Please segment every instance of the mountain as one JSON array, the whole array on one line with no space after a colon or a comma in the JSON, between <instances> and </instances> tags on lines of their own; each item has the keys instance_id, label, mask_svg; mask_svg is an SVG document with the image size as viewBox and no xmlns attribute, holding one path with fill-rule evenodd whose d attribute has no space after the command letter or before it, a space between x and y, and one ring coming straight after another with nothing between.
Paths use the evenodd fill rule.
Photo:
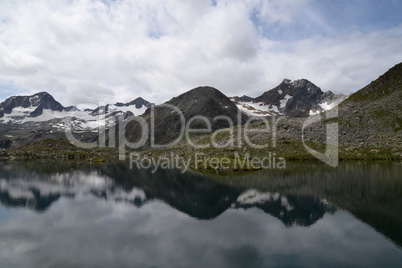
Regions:
<instances>
[{"instance_id":1,"label":"mountain","mask_svg":"<svg viewBox=\"0 0 402 268\"><path fill-rule=\"evenodd\" d=\"M278 126L277 133L278 140L301 142L303 136L305 141L323 144L327 143L328 133L328 123L338 123L337 137L340 147L340 157L345 159L382 158L396 159L402 155L402 63L399 63L372 82L348 97L337 106L337 111L333 110L337 116L327 119L323 118L303 129L303 125L307 120L302 117L294 117L290 116ZM305 93L308 98L292 97L309 106L310 112L313 107L330 108L332 102L339 100L339 96L329 92L322 92L319 88L314 86L307 81L292 82L286 80L280 85L255 99L264 105L264 101L276 105L281 96L294 94L293 89L297 88ZM288 100L282 111L287 115L308 115L308 109L301 110L287 109L295 106L290 106L292 99ZM302 146L298 153L307 153ZM318 106L313 102L318 100Z\"/></svg>"},{"instance_id":2,"label":"mountain","mask_svg":"<svg viewBox=\"0 0 402 268\"><path fill-rule=\"evenodd\" d=\"M127 118L129 116L135 115L136 116L142 115L146 110L147 109L154 106L155 104L149 102L140 97L132 101L127 103L123 103L119 102L115 104L108 104L105 106L100 106L90 112L90 115L94 116L105 115L106 118L114 116L123 115Z\"/></svg>"},{"instance_id":3,"label":"mountain","mask_svg":"<svg viewBox=\"0 0 402 268\"><path fill-rule=\"evenodd\" d=\"M339 105L339 118L341 134L340 141L345 144L362 144L362 146L387 147L393 147L393 150L402 149L402 63L399 63L365 87L350 96L349 98Z\"/></svg>"},{"instance_id":4,"label":"mountain","mask_svg":"<svg viewBox=\"0 0 402 268\"><path fill-rule=\"evenodd\" d=\"M230 99L217 89L212 87L205 86L195 88L170 100L163 105L159 105L154 107L155 118L154 119L155 125L154 130L156 142L165 142L174 140L179 136L181 129L185 127L182 123L180 116L177 111L164 105L170 105L178 108L181 112L187 125L188 121L196 116L201 116L211 123L211 127L212 131L224 128L231 127L226 119L213 120L218 116L229 118L234 125L244 123L247 117L243 115L239 122L238 117L241 113L234 103ZM138 128L139 124L133 124L127 128L128 140L135 141L139 139ZM206 122L203 120L194 120L191 124L191 129L206 129ZM151 111L147 110L143 116L150 126L151 115Z\"/></svg>"},{"instance_id":5,"label":"mountain","mask_svg":"<svg viewBox=\"0 0 402 268\"><path fill-rule=\"evenodd\" d=\"M244 96L238 97L237 96L232 98L233 101L238 102L250 102L254 101L254 98L250 97L246 95L242 95Z\"/></svg>"},{"instance_id":6,"label":"mountain","mask_svg":"<svg viewBox=\"0 0 402 268\"><path fill-rule=\"evenodd\" d=\"M63 111L65 108L58 102L47 92L41 92L30 96L13 96L7 99L0 104L0 112L1 110L0 118L7 116L11 118L16 117L26 116L31 117L36 117L42 114L44 109L47 109L53 111Z\"/></svg>"},{"instance_id":7,"label":"mountain","mask_svg":"<svg viewBox=\"0 0 402 268\"><path fill-rule=\"evenodd\" d=\"M332 110L334 117L330 118L326 118L322 116L317 117L318 121L303 129L306 119L302 117L287 118L278 126L277 133L278 140L302 142L302 136L306 142L308 141L325 145L329 136L328 129L329 123L336 123L337 131L331 133L336 135L339 145L340 157L346 159L399 159L402 155L402 63L396 65L372 82L350 96L337 106L337 110ZM306 153L302 146L298 153ZM325 94L320 99L328 98Z\"/></svg>"},{"instance_id":8,"label":"mountain","mask_svg":"<svg viewBox=\"0 0 402 268\"><path fill-rule=\"evenodd\" d=\"M243 112L255 116L267 116L284 115L292 117L303 117L318 113L332 108L344 100L346 96L342 94L335 94L330 91L324 92L317 86L311 82L305 79L303 79L292 81L288 79L284 79L282 83L276 87L264 93L260 97L252 98L247 96L231 98Z\"/></svg>"},{"instance_id":9,"label":"mountain","mask_svg":"<svg viewBox=\"0 0 402 268\"><path fill-rule=\"evenodd\" d=\"M121 103L117 103L114 105L122 107L123 106L132 106L134 105L136 109L140 109L144 107L148 108L154 106L155 104L147 101L140 97L139 97L134 100L128 103L124 104Z\"/></svg>"},{"instance_id":10,"label":"mountain","mask_svg":"<svg viewBox=\"0 0 402 268\"><path fill-rule=\"evenodd\" d=\"M155 105L141 98L137 98L131 102L123 103L109 104L97 108L93 110L89 109L81 110L74 106L65 107L58 102L49 93L41 92L30 96L12 96L0 104L0 149L6 149L14 145L22 145L28 142L33 141L50 138L65 138L65 123L69 122L74 132L79 134L80 140L93 142L92 141L97 138L98 126L104 124L109 127L115 124L115 116L123 116L125 120L129 116L144 114L145 110Z\"/></svg>"},{"instance_id":11,"label":"mountain","mask_svg":"<svg viewBox=\"0 0 402 268\"><path fill-rule=\"evenodd\" d=\"M211 126L211 132L231 126L227 119L235 125L244 124L250 116L269 116L286 115L288 120L278 127L278 136L283 140L300 141L302 134L302 127L306 116L317 114L337 106L339 107L339 141L344 145L370 146L383 148L402 147L401 129L402 125L401 108L402 63L392 68L379 78L349 97L329 91L324 92L310 81L303 79L293 81L285 79L276 87L255 98L247 96L229 98L215 88L206 86L195 88L170 100L163 105L158 105L152 110L153 104L141 98L125 103L106 104L93 110L89 109L81 110L74 106L64 107L45 91L31 96L12 96L0 104L0 148L8 148L12 145L21 145L27 142L47 138L64 138L65 119L69 119L74 132L79 134L83 141L97 141L98 126L104 124L110 135L112 126L117 126L116 116L121 116L125 122L129 122L125 130L127 139L132 142L138 141L142 132L138 123L127 119L131 116L141 116L153 129L156 144L165 144L176 139L184 127L195 129L207 129L207 120ZM312 126L305 130L307 140L324 144L326 136L326 121L322 121L322 126L316 128ZM180 110L181 115L173 109L169 105ZM258 134L258 139L262 139L264 134ZM156 114L151 121L152 112ZM182 123L181 116L185 119Z\"/></svg>"},{"instance_id":12,"label":"mountain","mask_svg":"<svg viewBox=\"0 0 402 268\"><path fill-rule=\"evenodd\" d=\"M143 114L145 110L154 105L140 97L130 102L126 103L107 104L106 106L100 106L93 110L90 109L86 109L82 111L75 106L64 107L58 102L48 93L44 92L40 92L31 96L12 96L0 104L0 123L16 123L20 124L28 122L39 122L50 121L54 119L63 119L70 116L74 117L78 120L89 122L93 122L113 116L124 115L125 117L133 115L137 116ZM89 127L96 124L87 124ZM105 117L99 118L100 115Z\"/></svg>"},{"instance_id":13,"label":"mountain","mask_svg":"<svg viewBox=\"0 0 402 268\"><path fill-rule=\"evenodd\" d=\"M69 107L65 107L65 110L70 112L71 111L79 111L79 109L75 106L67 106Z\"/></svg>"},{"instance_id":14,"label":"mountain","mask_svg":"<svg viewBox=\"0 0 402 268\"><path fill-rule=\"evenodd\" d=\"M207 117L211 122L214 117L219 116L227 116L235 122L237 120L238 112L237 108L228 97L221 92L215 88L211 87L198 87L189 91L174 98L166 103L175 106L181 110L185 116L185 118L190 118L198 115ZM219 121L211 127L214 129L222 128L224 122Z\"/></svg>"}]
</instances>

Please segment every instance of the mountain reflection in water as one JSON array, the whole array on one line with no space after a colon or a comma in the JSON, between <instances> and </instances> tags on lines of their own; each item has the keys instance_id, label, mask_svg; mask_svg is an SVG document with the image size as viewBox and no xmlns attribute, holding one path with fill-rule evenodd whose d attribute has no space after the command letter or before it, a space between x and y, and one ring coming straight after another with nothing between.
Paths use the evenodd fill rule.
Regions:
<instances>
[{"instance_id":1,"label":"mountain reflection in water","mask_svg":"<svg viewBox=\"0 0 402 268\"><path fill-rule=\"evenodd\" d=\"M0 171L0 201L4 206L28 208L38 212L45 212L51 205L62 197L73 198L77 195L92 195L98 198L102 199L128 203L140 208L153 200L159 200L168 204L173 208L183 212L192 217L203 220L210 220L217 217L229 208L240 208L247 209L255 207L279 219L286 225L311 226L326 213L332 213L337 209L325 201L311 196L301 196L293 194L285 195L275 192L261 192L257 190L249 190L236 187L231 187L199 174L183 174L179 171L173 170L161 170L154 174L143 170L129 170L125 164L121 163L113 166L96 166L90 169L82 170L76 170L64 173L57 172L53 173L33 172L29 169L19 166L4 166Z\"/></svg>"},{"instance_id":2,"label":"mountain reflection in water","mask_svg":"<svg viewBox=\"0 0 402 268\"><path fill-rule=\"evenodd\" d=\"M192 173L183 173L173 170L159 170L154 174L147 170L130 170L126 163L92 166L82 163L0 162L0 239L3 239L4 232L13 232L14 226L2 231L2 222L15 221L23 210L34 211L37 217L52 226L55 213L63 213L64 217L73 217L64 213L80 213L74 217L78 226L89 220L95 224L103 219L96 214L108 204L109 209L117 209L117 214L124 207L124 212L131 206L137 215L135 222L148 220L147 226L152 229L151 233L159 234L163 237L170 234L160 231L166 228L176 229L172 222L188 222L182 216L193 220L192 227L185 225L183 231L178 230L172 235L177 239L186 234L192 236L199 235L209 237L216 231L222 235L231 228L237 229L237 233L227 234L227 239L234 235L241 240L242 235L239 228L248 233L265 225L269 228L280 228L271 220L255 223L251 219L261 219L262 215L268 215L280 221L283 226L290 229L281 235L291 237L305 232L295 228L305 227L318 229L333 225L333 229L325 230L336 232L336 225L347 224L345 226L367 224L370 228L360 226L359 229L369 233L366 237L376 236L387 249L388 255L381 257L380 263L389 261L388 265L393 266L395 260L401 260L402 231L399 227L402 223L402 183L398 175L402 170L402 165L397 163L343 163L335 169L314 162L308 163L290 163L288 170L276 171L263 171L240 176L227 176L221 177ZM282 250L271 256L270 260L278 259L269 265L254 247L253 242L246 243L237 248L232 248L228 257L234 263L212 263L205 259L204 265L239 267L246 265L253 267L276 266L281 263L285 266L292 266L296 263L302 266L320 266L326 264L323 259L317 263L303 262L298 254L286 261L281 260L289 255L288 249L275 240L276 235L271 233L272 243L277 243ZM120 230L122 234L110 226L114 231L107 230L116 236L107 239L119 239L128 246L133 242L121 237L128 230ZM364 263L364 258L355 262L348 258L337 256L338 264L357 265ZM136 233L135 237L147 245L158 240L145 237L145 234ZM2 262L2 253L7 246L7 242L0 242L0 264L10 265L14 262ZM78 264L94 266L94 262L87 256L81 259ZM148 219L153 214L167 221L157 223ZM189 255L178 266L191 263L191 252L186 251ZM225 221L228 230L214 230L220 227L219 221ZM52 260L59 266L71 264L65 260ZM199 224L208 224L208 229L200 228ZM70 241L65 236L57 240ZM330 246L323 237L323 245ZM371 227L382 235L370 231ZM7 214L1 207L8 208ZM177 250L184 250L179 244ZM71 241L60 243L75 244ZM174 221L169 216L176 215ZM173 258L164 256L162 260ZM393 243L387 244L387 238ZM377 264L372 259L370 264Z\"/></svg>"}]
</instances>

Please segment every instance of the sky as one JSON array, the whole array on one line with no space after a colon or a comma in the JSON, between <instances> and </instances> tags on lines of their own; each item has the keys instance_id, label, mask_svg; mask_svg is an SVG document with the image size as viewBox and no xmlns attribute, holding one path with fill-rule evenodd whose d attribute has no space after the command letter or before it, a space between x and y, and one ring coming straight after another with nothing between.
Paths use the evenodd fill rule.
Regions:
<instances>
[{"instance_id":1,"label":"sky","mask_svg":"<svg viewBox=\"0 0 402 268\"><path fill-rule=\"evenodd\" d=\"M0 0L0 102L12 95L27 95L46 90L65 106L85 103L114 102L128 102L140 96L154 103L161 103L198 86L213 86L228 96L245 95L255 97L276 86L285 78L292 80L306 78L324 90L347 94L354 92L368 84L396 64L402 61L402 0L195 0L189 1L163 0Z\"/></svg>"}]
</instances>

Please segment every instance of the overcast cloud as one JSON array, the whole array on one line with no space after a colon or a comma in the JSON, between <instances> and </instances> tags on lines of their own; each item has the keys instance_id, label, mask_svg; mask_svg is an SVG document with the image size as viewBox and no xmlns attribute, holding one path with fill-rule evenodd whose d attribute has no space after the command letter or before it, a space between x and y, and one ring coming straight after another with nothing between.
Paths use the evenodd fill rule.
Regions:
<instances>
[{"instance_id":1,"label":"overcast cloud","mask_svg":"<svg viewBox=\"0 0 402 268\"><path fill-rule=\"evenodd\" d=\"M194 0L190 1L168 0L101 0L71 0L15 1L1 0L0 5L0 101L11 95L48 91L64 105L101 101L114 102L120 101L127 102L139 96L153 102L160 103L200 85L214 86L229 96L242 95L258 96L263 92L276 86L285 78L293 79L306 78L324 89L348 94L361 88L393 66L402 61L402 1L320 0Z\"/></svg>"}]
</instances>

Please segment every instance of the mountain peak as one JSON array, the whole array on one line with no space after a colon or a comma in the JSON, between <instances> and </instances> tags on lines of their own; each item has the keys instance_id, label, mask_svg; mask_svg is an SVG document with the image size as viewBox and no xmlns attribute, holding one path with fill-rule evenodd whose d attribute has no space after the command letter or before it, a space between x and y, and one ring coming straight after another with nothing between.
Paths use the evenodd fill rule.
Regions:
<instances>
[{"instance_id":1,"label":"mountain peak","mask_svg":"<svg viewBox=\"0 0 402 268\"><path fill-rule=\"evenodd\" d=\"M137 98L130 102L125 104L125 106L130 106L135 105L136 108L139 109L143 107L144 107L148 108L153 106L154 104L147 101L141 97L137 97Z\"/></svg>"},{"instance_id":2,"label":"mountain peak","mask_svg":"<svg viewBox=\"0 0 402 268\"><path fill-rule=\"evenodd\" d=\"M214 95L218 95L225 96L222 92L215 88L210 86L199 86L183 94L183 95L186 94L190 95L191 94L208 97L210 96L210 94Z\"/></svg>"},{"instance_id":3,"label":"mountain peak","mask_svg":"<svg viewBox=\"0 0 402 268\"><path fill-rule=\"evenodd\" d=\"M318 86L306 79L291 80L285 78L278 86L265 92L260 96L256 98L246 97L248 96L238 97L233 97L232 99L236 104L245 114L249 114L253 116L272 116L285 115L293 117L302 117L328 110L334 107L344 100L346 96L342 94L335 94L330 91L324 92Z\"/></svg>"},{"instance_id":4,"label":"mountain peak","mask_svg":"<svg viewBox=\"0 0 402 268\"><path fill-rule=\"evenodd\" d=\"M40 96L41 97L46 96L50 96L52 95L45 91L41 91L43 92L39 92L32 95L31 97L34 96Z\"/></svg>"},{"instance_id":5,"label":"mountain peak","mask_svg":"<svg viewBox=\"0 0 402 268\"><path fill-rule=\"evenodd\" d=\"M282 113L291 116L309 116L310 110L314 110L318 109L317 105L321 100L323 93L321 89L307 79L301 79L292 81L288 79L284 79L283 82L276 87L264 93L260 97L255 98L255 102L264 104L270 107L278 107L275 110L276 113Z\"/></svg>"},{"instance_id":6,"label":"mountain peak","mask_svg":"<svg viewBox=\"0 0 402 268\"><path fill-rule=\"evenodd\" d=\"M317 90L317 89L321 90L320 88L310 81L306 79L302 78L303 79L300 79L289 82L290 85L294 87L300 88L307 87L311 89Z\"/></svg>"},{"instance_id":7,"label":"mountain peak","mask_svg":"<svg viewBox=\"0 0 402 268\"><path fill-rule=\"evenodd\" d=\"M231 99L234 101L249 102L253 101L255 99L246 95L244 95L240 97L236 96L232 97Z\"/></svg>"},{"instance_id":8,"label":"mountain peak","mask_svg":"<svg viewBox=\"0 0 402 268\"><path fill-rule=\"evenodd\" d=\"M166 103L171 104L178 106L189 106L186 104L191 104L190 106L197 103L196 107L207 102L218 102L231 103L230 99L220 91L214 87L206 86L201 86L190 90L174 98Z\"/></svg>"},{"instance_id":9,"label":"mountain peak","mask_svg":"<svg viewBox=\"0 0 402 268\"><path fill-rule=\"evenodd\" d=\"M213 130L230 127L231 126L228 120L214 120L215 118L224 116L230 119L232 124L236 125L246 121L246 116L241 117L242 122L238 122L238 117L239 111L237 107L229 98L216 88L208 86L202 86L190 90L164 103L178 108L184 117L186 122L196 117L202 116L209 121L211 129ZM171 108L168 108L158 104L155 108L155 141L170 141L177 137L182 127L182 121L178 114L173 112ZM205 129L206 125L205 121L197 119L191 123L191 128L196 128ZM146 112L146 116L150 116L150 112Z\"/></svg>"},{"instance_id":10,"label":"mountain peak","mask_svg":"<svg viewBox=\"0 0 402 268\"><path fill-rule=\"evenodd\" d=\"M137 97L137 98L132 101L146 101L141 97Z\"/></svg>"},{"instance_id":11,"label":"mountain peak","mask_svg":"<svg viewBox=\"0 0 402 268\"><path fill-rule=\"evenodd\" d=\"M61 111L65 108L48 93L46 92L41 92L28 96L13 96L7 99L0 104L0 110L5 114L10 114L14 108L18 107L27 108L32 108L36 107L35 110L30 113L30 116L35 117L42 114L43 109L49 109L53 111Z\"/></svg>"}]
</instances>

